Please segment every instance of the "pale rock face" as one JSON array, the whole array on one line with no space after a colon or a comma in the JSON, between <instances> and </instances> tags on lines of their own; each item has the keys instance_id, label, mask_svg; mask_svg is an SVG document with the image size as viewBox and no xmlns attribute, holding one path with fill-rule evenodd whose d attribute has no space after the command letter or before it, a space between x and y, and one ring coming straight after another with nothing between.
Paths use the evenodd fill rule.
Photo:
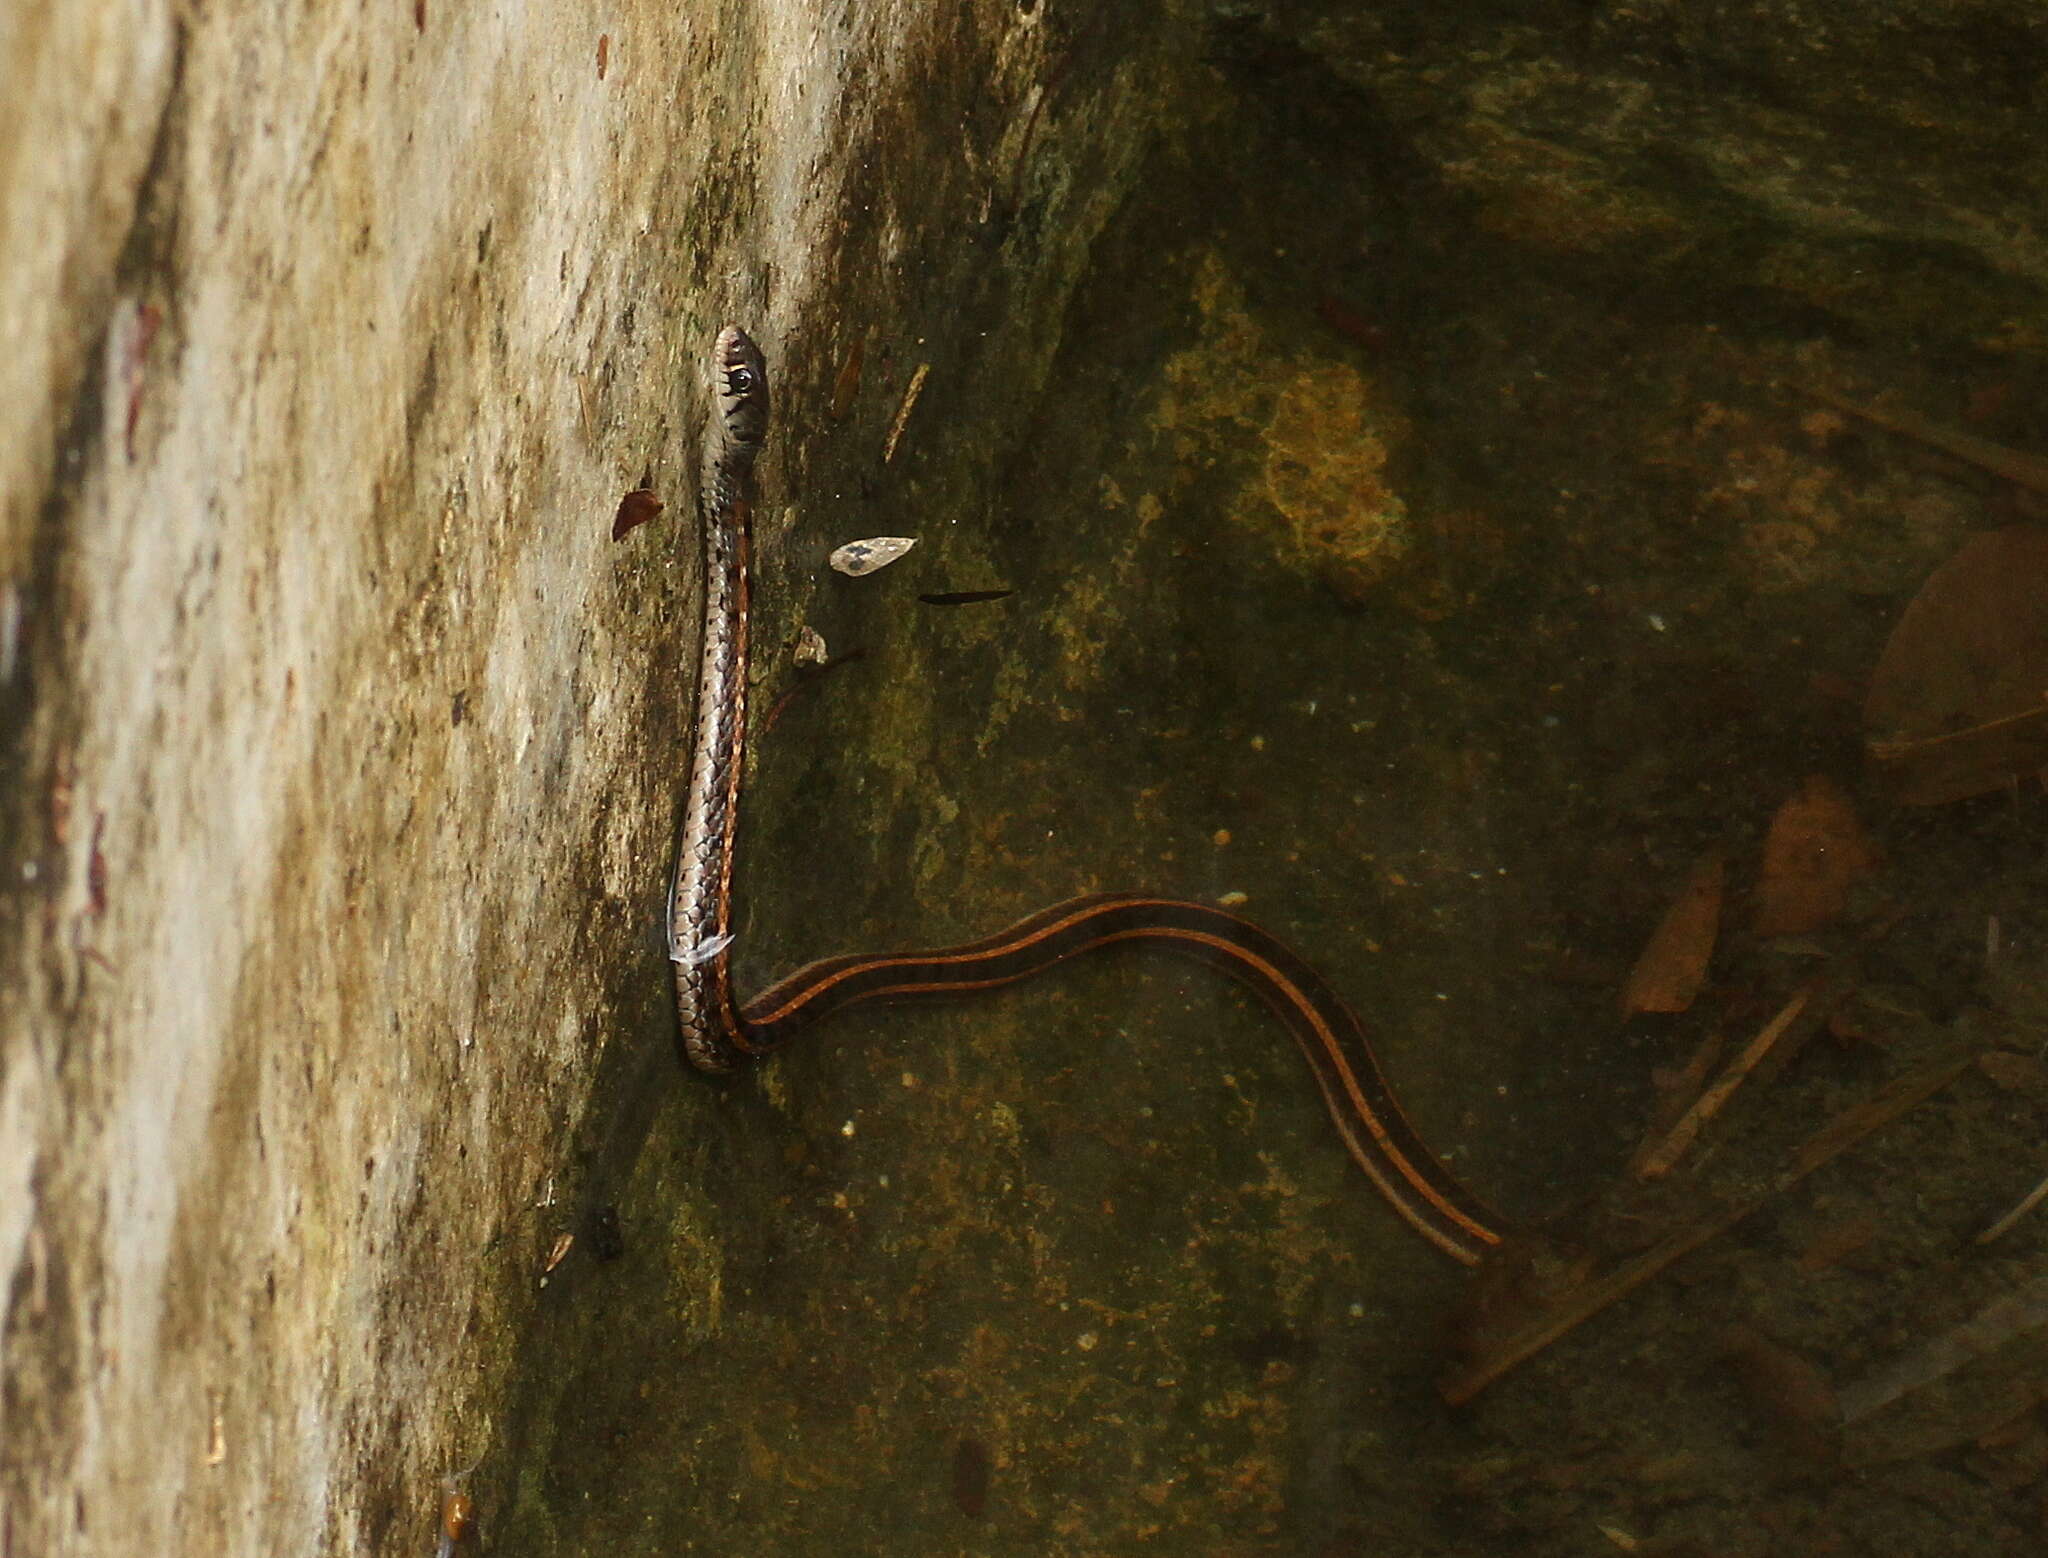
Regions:
<instances>
[{"instance_id":1,"label":"pale rock face","mask_svg":"<svg viewBox=\"0 0 2048 1558\"><path fill-rule=\"evenodd\" d=\"M631 6L602 18L420 4L274 18L258 9L28 10L0 24L0 698L8 815L0 836L0 1289L6 1300L3 1514L10 1551L123 1553L396 1551L429 1526L440 1476L477 1455L506 1377L505 1329L567 1221L550 1194L599 1057L620 1032L619 994L647 981L643 924L667 869L691 617L687 533L703 351L720 321L741 318L775 344L816 283L810 260L867 135L872 103L843 96L848 79L886 86L934 46L881 5L822 29L810 7ZM675 523L612 543L608 516L649 469Z\"/></svg>"},{"instance_id":2,"label":"pale rock face","mask_svg":"<svg viewBox=\"0 0 2048 1558\"><path fill-rule=\"evenodd\" d=\"M1618 318L1663 327L1709 281L1784 308L1788 345L1694 324L1678 344L1734 382L1907 375L1916 337L2037 360L2044 277L2032 111L1985 50L1885 32L1901 10L1758 5L1749 28L1615 6L1583 45L1435 5L1164 4L1165 26L1040 0L938 7L921 0L480 7L423 0L380 7L13 6L0 24L0 1546L24 1554L428 1552L449 1477L469 1466L485 1532L517 1479L501 1449L515 1375L564 1363L516 1355L544 1275L560 1294L586 1257L574 1186L596 1081L675 1064L660 903L671 866L697 608L690 526L706 346L731 321L763 342L783 397L762 474L762 589L785 624L855 588L873 616L819 617L836 653L875 648L846 721L873 736L809 860L784 848L782 889L824 860L955 938L980 928L953 892L1120 886L1127 865L1197 875L1208 823L1118 745L1064 745L1015 791L1012 733L1116 720L1171 753L1209 744L1252 766L1275 725L1345 814L1302 828L1301 854L1442 862L1427 911L1455 922L1465 883L1496 874L1481 796L1570 794L1627 765L1566 744L1599 685L1548 686L1550 644L1529 636L1538 731L1503 760L1437 713L1470 673L1417 648L1500 605L1529 556L1606 559L1634 501L1678 558L1647 605L1606 584L1535 623L1591 623L1636 649L1823 580L1902 600L1982 515L1939 473L1834 465L1815 427L1646 375L1641 427L1558 366L1589 329L1600 371L1635 344L1599 319L1349 317L1394 245L1493 244L1515 289L1568 263L1616 280ZM790 1267L890 1201L806 1194L786 1245L762 1232L793 1196L722 1218L732 1188L706 1170L739 1111L690 1093L646 1346L702 1367L660 1477L725 1551L773 1549L754 1523L840 1510L858 1550L871 1505L919 1486L920 1423L863 1405L834 1462L785 1438L774 1390L705 1387L709 1370L909 1379L896 1347L932 1339L921 1380L952 1409L970 1387L1012 1438L965 1454L954 1503L1023 1508L1030 1451L1071 1457L1034 1506L1063 1540L1129 1484L1124 1540L1206 1551L1261 1541L1303 1447L1386 1437L1289 1415L1357 1392L1283 1383L1358 1344L1268 1359L1254 1392L1193 1402L1188 1441L1157 1393L1214 1357L1210 1254L1195 1237L1075 1236L1039 1184L1044 1034L838 1071L872 1106L764 1088L774 1121L929 1099L895 1179L927 1198L880 1247L903 1291L748 1311L770 1243ZM1315 196L1357 228L1315 286L1263 283L1299 238L1276 222L1253 264L1197 223L1119 234L1161 142L1225 146L1230 98L1314 113L1302 81L1348 104L1324 137L1310 117L1270 142L1344 174ZM1265 564L1328 584L1369 648L1391 621L1409 658L1283 657L1227 744L1205 723L1155 729L1123 670L1226 662L1245 635L1226 591L1184 612L1161 583L1204 555L1203 503ZM1231 1271L1275 1272L1282 1321L1242 1324L1234 1276L1225 1334L1312 1335L1322 1271L1410 1274L1320 1216L1315 1163L1261 1143ZM1129 1056L1079 1093L1157 1086L1097 1134L1141 1146L1149 1176L1213 1195L1170 1151L1219 1139L1164 1110L1218 1094L1215 1074L1166 1086ZM1091 266L1134 248L1166 322L1145 383L1088 349ZM921 637L877 607L931 585L1032 585L1003 617L940 613ZM921 541L895 572L857 583L803 576L837 541L892 531ZM1018 1319L911 1287L972 1281L1021 1240ZM1502 1052L1450 1059L1430 1119L1458 1120ZM1065 1162L1102 1165L1101 1217L1133 1197L1123 1158L1068 1131ZM849 908L743 923L738 955L797 921L809 957ZM1535 497L1500 474L1530 430L1562 449ZM1063 500L1022 566L1020 469ZM1121 807L1154 836L1124 860L1091 846L1097 816ZM1463 993L1469 948L1451 928L1418 988ZM1440 1292L1424 1263L1370 1313L1415 1315ZM1692 537L1724 535L1749 592L1721 591ZM1808 351L1809 317L1854 326L1858 356ZM1468 1128L1479 1148L1534 1127L1503 1102ZM622 495L646 486L665 509L613 540ZM1102 434L1059 417L1107 401L1140 419ZM1585 469L1652 475L1592 506ZM809 794L769 772L761 810L789 816ZM1231 1489L1227 1543L1188 1488ZM1382 1489L1426 1487L1392 1437ZM1074 1364L1054 1390L1010 1354ZM1129 1287L1112 1329L1082 1299ZM1262 27L1251 63L1209 68ZM1275 785L1268 759L1225 794ZM746 1161L786 1161L765 1129ZM1910 252L1904 282L1870 256Z\"/></svg>"}]
</instances>

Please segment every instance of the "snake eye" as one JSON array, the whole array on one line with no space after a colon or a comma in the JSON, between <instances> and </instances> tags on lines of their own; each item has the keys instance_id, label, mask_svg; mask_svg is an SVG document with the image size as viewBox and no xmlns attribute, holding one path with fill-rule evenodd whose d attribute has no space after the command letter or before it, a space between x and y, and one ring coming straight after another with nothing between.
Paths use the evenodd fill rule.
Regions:
<instances>
[{"instance_id":1,"label":"snake eye","mask_svg":"<svg viewBox=\"0 0 2048 1558\"><path fill-rule=\"evenodd\" d=\"M742 396L752 393L756 385L756 377L752 370L745 366L735 366L728 371L727 378L728 393Z\"/></svg>"}]
</instances>

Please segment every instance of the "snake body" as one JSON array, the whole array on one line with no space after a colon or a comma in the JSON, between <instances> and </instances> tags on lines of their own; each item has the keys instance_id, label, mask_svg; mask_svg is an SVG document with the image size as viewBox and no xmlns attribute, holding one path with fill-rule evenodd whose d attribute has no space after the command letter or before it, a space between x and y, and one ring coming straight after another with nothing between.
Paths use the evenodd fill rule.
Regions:
<instances>
[{"instance_id":1,"label":"snake body","mask_svg":"<svg viewBox=\"0 0 2048 1558\"><path fill-rule=\"evenodd\" d=\"M781 1046L799 1030L839 1010L864 1002L959 996L1030 978L1079 953L1119 945L1156 948L1213 966L1257 994L1296 1040L1324 1096L1332 1121L1350 1153L1395 1211L1432 1243L1461 1262L1476 1263L1503 1238L1497 1219L1439 1163L1402 1112L1356 1016L1317 971L1259 926L1206 904L1136 893L1098 894L1059 902L979 941L915 952L849 954L807 964L741 1005L733 997L729 969L732 869L745 734L750 484L768 423L768 378L761 352L743 331L729 327L718 336L712 363L714 409L707 428L700 496L704 606L695 745L669 914L669 939L678 995L680 1041L686 1057L703 1071L724 1072Z\"/></svg>"},{"instance_id":2,"label":"snake body","mask_svg":"<svg viewBox=\"0 0 2048 1558\"><path fill-rule=\"evenodd\" d=\"M705 1071L728 1072L744 1052L744 1025L732 997L729 964L732 866L746 722L751 488L754 466L767 432L770 402L765 360L745 331L729 326L718 335L713 354L713 411L707 422L699 496L703 613L694 745L676 871L669 902L669 948L678 994L680 1042L689 1061Z\"/></svg>"}]
</instances>

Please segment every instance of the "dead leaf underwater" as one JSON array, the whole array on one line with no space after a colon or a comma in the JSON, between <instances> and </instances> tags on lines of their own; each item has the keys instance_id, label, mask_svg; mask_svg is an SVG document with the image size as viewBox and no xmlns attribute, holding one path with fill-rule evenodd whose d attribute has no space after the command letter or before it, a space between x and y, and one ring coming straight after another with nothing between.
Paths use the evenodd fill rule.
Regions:
<instances>
[{"instance_id":1,"label":"dead leaf underwater","mask_svg":"<svg viewBox=\"0 0 2048 1558\"><path fill-rule=\"evenodd\" d=\"M1881 863L1881 852L1863 829L1850 797L1827 776L1814 774L1782 805L1772 819L1763 847L1756 890L1754 932L1761 938L1808 934L1832 924L1848 906L1853 889Z\"/></svg>"},{"instance_id":2,"label":"dead leaf underwater","mask_svg":"<svg viewBox=\"0 0 2048 1558\"><path fill-rule=\"evenodd\" d=\"M1939 805L2007 786L2048 766L2048 528L2017 526L1973 535L1956 555L1932 574L1900 618L1873 673L1865 708L1868 751L1875 766L1892 781L1897 799L1907 805Z\"/></svg>"},{"instance_id":3,"label":"dead leaf underwater","mask_svg":"<svg viewBox=\"0 0 2048 1558\"><path fill-rule=\"evenodd\" d=\"M1675 1013L1687 1010L1703 987L1718 934L1726 874L1724 858L1717 851L1702 857L1694 865L1685 884L1643 950L1621 993L1620 1002L1623 1019L1640 1012Z\"/></svg>"}]
</instances>

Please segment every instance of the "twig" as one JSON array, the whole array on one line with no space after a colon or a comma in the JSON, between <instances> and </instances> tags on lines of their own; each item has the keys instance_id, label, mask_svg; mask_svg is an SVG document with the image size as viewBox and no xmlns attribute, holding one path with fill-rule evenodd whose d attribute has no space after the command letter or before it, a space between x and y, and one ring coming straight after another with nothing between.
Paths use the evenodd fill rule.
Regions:
<instances>
[{"instance_id":1,"label":"twig","mask_svg":"<svg viewBox=\"0 0 2048 1558\"><path fill-rule=\"evenodd\" d=\"M1642 1154L1636 1175L1643 1180L1655 1179L1669 1172L1704 1127L1727 1103L1734 1092L1779 1041L1809 1004L1817 988L1817 981L1804 985L1679 1119L1656 1147Z\"/></svg>"},{"instance_id":2,"label":"twig","mask_svg":"<svg viewBox=\"0 0 2048 1558\"><path fill-rule=\"evenodd\" d=\"M1460 1405L1592 1316L1604 1310L1701 1245L1730 1228L1865 1137L1945 1088L1974 1063L1973 1053L1934 1065L1892 1083L1864 1102L1840 1113L1802 1146L1785 1169L1762 1191L1731 1203L1678 1230L1607 1275L1574 1290L1551 1309L1495 1345L1488 1354L1438 1382L1445 1401Z\"/></svg>"},{"instance_id":3,"label":"twig","mask_svg":"<svg viewBox=\"0 0 2048 1558\"><path fill-rule=\"evenodd\" d=\"M2010 1230L2014 1225L2048 1196L2048 1178L2044 1178L2013 1208L1975 1236L1974 1242L1981 1245L1992 1242Z\"/></svg>"},{"instance_id":4,"label":"twig","mask_svg":"<svg viewBox=\"0 0 2048 1558\"><path fill-rule=\"evenodd\" d=\"M828 673L865 657L865 647L857 647L845 653L828 659L811 667L791 686L781 694L762 720L755 738L757 742L765 738L774 728L791 703L814 686Z\"/></svg>"},{"instance_id":5,"label":"twig","mask_svg":"<svg viewBox=\"0 0 2048 1558\"><path fill-rule=\"evenodd\" d=\"M1726 1045L1724 1035L1717 1028L1709 1031L1696 1047L1684 1066L1674 1074L1657 1073L1654 1078L1657 1096L1638 1145L1626 1169L1630 1177L1643 1178L1643 1165L1652 1153L1658 1151L1678 1122L1696 1103L1714 1066Z\"/></svg>"},{"instance_id":6,"label":"twig","mask_svg":"<svg viewBox=\"0 0 2048 1558\"><path fill-rule=\"evenodd\" d=\"M2019 1336L2048 1324L2048 1276L2042 1276L1989 1303L1968 1319L1839 1392L1843 1422L1856 1423L1895 1400L1957 1370Z\"/></svg>"},{"instance_id":7,"label":"twig","mask_svg":"<svg viewBox=\"0 0 2048 1558\"><path fill-rule=\"evenodd\" d=\"M930 371L930 362L920 364L912 374L885 440L883 455L883 464L892 461L914 408L921 394Z\"/></svg>"},{"instance_id":8,"label":"twig","mask_svg":"<svg viewBox=\"0 0 2048 1558\"><path fill-rule=\"evenodd\" d=\"M2036 492L2048 493L2048 459L1941 426L1913 413L1889 410L1853 402L1815 385L1805 385L1806 392L1823 403L1899 435L1919 442Z\"/></svg>"}]
</instances>

